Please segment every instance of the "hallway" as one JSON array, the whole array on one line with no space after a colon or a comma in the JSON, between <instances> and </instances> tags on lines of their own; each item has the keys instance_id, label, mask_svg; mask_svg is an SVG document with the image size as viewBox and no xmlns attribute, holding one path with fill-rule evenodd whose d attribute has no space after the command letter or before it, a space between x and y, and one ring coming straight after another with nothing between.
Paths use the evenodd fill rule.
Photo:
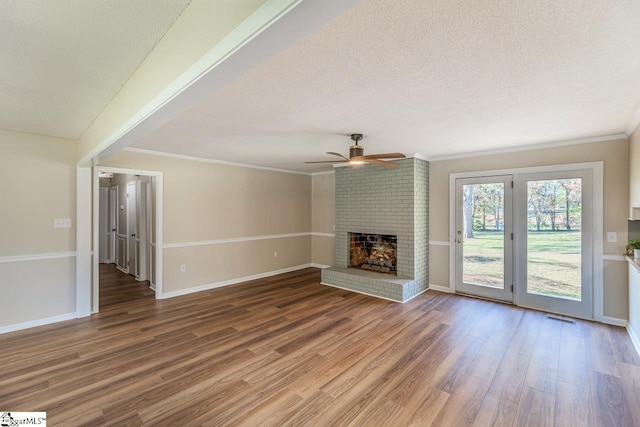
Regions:
<instances>
[{"instance_id":1,"label":"hallway","mask_svg":"<svg viewBox=\"0 0 640 427\"><path fill-rule=\"evenodd\" d=\"M138 281L132 276L121 271L116 268L115 264L100 264L100 311L129 302L135 302L155 297L154 291L150 289L148 281Z\"/></svg>"}]
</instances>

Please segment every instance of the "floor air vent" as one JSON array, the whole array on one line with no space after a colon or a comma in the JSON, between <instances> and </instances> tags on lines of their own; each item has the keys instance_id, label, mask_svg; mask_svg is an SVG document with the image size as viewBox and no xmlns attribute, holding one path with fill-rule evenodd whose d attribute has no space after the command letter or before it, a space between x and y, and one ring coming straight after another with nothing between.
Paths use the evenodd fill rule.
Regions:
<instances>
[{"instance_id":1,"label":"floor air vent","mask_svg":"<svg viewBox=\"0 0 640 427\"><path fill-rule=\"evenodd\" d=\"M575 324L575 321L558 317L549 315L549 316L546 317L549 319L559 321L572 324Z\"/></svg>"}]
</instances>

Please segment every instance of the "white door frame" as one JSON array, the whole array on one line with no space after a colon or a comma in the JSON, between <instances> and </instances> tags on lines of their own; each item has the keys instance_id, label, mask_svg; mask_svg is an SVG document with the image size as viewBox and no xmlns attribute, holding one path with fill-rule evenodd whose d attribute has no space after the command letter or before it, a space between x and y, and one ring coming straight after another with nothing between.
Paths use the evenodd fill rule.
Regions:
<instances>
[{"instance_id":1,"label":"white door frame","mask_svg":"<svg viewBox=\"0 0 640 427\"><path fill-rule=\"evenodd\" d=\"M516 223L514 228L517 241L523 243L528 241L527 214L527 181L534 180L581 179L582 190L581 241L581 299L578 301L527 292L528 281L527 268L528 249L526 244L517 244L514 252L517 258L515 275L516 279L517 297L516 302L518 306L532 308L544 311L560 313L575 317L593 320L593 266L588 270L584 267L594 262L593 249L593 175L593 170L589 169L575 170L562 169L548 173L520 174L515 178L516 186L522 190L516 193L514 209Z\"/></svg>"},{"instance_id":2,"label":"white door frame","mask_svg":"<svg viewBox=\"0 0 640 427\"><path fill-rule=\"evenodd\" d=\"M454 243L457 250L454 264L456 268L455 289L463 293L468 293L486 298L509 302L514 302L514 293L513 289L514 279L513 262L514 258L513 243L513 184L513 174L482 177L462 178L456 180L456 201L460 202L463 198L462 191L465 181L472 185L476 184L499 183L504 185L504 196L503 203L504 209L503 246L503 288L498 288L479 285L464 281L463 262L464 245L463 226L464 220L461 216L463 206L457 205L455 209L454 224L456 237Z\"/></svg>"},{"instance_id":3,"label":"white door frame","mask_svg":"<svg viewBox=\"0 0 640 427\"><path fill-rule=\"evenodd\" d=\"M138 238L137 224L138 214L137 210L138 200L138 179L126 182L125 186L126 190L126 198L125 202L126 206L126 223L127 229L126 234L127 256L127 273L132 274L137 280L139 267L138 264L139 255L137 250L139 236ZM134 194L131 193L133 190Z\"/></svg>"},{"instance_id":4,"label":"white door frame","mask_svg":"<svg viewBox=\"0 0 640 427\"><path fill-rule=\"evenodd\" d=\"M603 309L603 223L604 219L603 212L604 182L603 177L604 161L579 163L507 169L453 173L449 177L450 184L449 197L449 281L450 289L455 293L455 255L455 230L455 201L456 179L480 177L496 175L514 175L557 171L558 170L581 170L588 169L593 171L593 263L592 267L593 281L593 319L602 323L605 319ZM517 303L518 296L516 287L515 299Z\"/></svg>"},{"instance_id":5,"label":"white door frame","mask_svg":"<svg viewBox=\"0 0 640 427\"><path fill-rule=\"evenodd\" d=\"M146 264L148 269L146 273L147 279L149 280L151 288L155 291L155 285L153 281L153 272L154 264L153 260L152 243L153 230L152 223L153 218L152 215L152 195L153 187L150 179L145 185L146 199L145 198L146 205L145 209L146 213L146 217L145 221L146 227L146 253L148 260Z\"/></svg>"},{"instance_id":6,"label":"white door frame","mask_svg":"<svg viewBox=\"0 0 640 427\"><path fill-rule=\"evenodd\" d=\"M137 264L136 275L137 280L142 281L148 280L148 271L147 271L149 264L147 257L147 242L148 238L147 231L147 200L148 196L147 189L147 179L137 179L136 190L136 223L136 237L137 247L136 260Z\"/></svg>"},{"instance_id":7,"label":"white door frame","mask_svg":"<svg viewBox=\"0 0 640 427\"><path fill-rule=\"evenodd\" d=\"M111 234L109 224L109 200L110 194L109 187L99 187L99 215L101 222L99 225L99 234L98 257L100 263L106 263L110 261L110 244Z\"/></svg>"},{"instance_id":8,"label":"white door frame","mask_svg":"<svg viewBox=\"0 0 640 427\"><path fill-rule=\"evenodd\" d=\"M93 196L92 215L93 242L92 273L92 278L90 286L90 293L85 289L79 289L77 304L84 307L86 295L90 296L91 313L97 313L99 310L99 271L97 251L99 216L99 172L108 172L116 174L125 174L147 176L155 177L156 182L155 201L156 212L155 223L155 227L156 234L155 239L156 247L154 263L155 269L155 294L156 299L163 299L163 273L162 269L163 261L163 172L131 169L102 166L94 166L93 171L93 188L92 192Z\"/></svg>"},{"instance_id":9,"label":"white door frame","mask_svg":"<svg viewBox=\"0 0 640 427\"><path fill-rule=\"evenodd\" d=\"M110 256L111 263L117 264L117 241L118 219L119 188L116 186L113 187L109 187L109 223L110 253L109 258Z\"/></svg>"}]
</instances>

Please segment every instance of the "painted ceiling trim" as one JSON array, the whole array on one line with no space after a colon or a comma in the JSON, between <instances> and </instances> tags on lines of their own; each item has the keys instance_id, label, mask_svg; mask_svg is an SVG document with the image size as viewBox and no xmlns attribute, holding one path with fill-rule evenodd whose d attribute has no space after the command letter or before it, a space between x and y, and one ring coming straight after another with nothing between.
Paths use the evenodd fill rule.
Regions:
<instances>
[{"instance_id":1,"label":"painted ceiling trim","mask_svg":"<svg viewBox=\"0 0 640 427\"><path fill-rule=\"evenodd\" d=\"M235 29L162 91L136 114L128 120L117 130L103 141L79 161L79 165L85 166L136 128L190 87L213 69L218 66L264 30L304 0L270 0L252 14Z\"/></svg>"},{"instance_id":2,"label":"painted ceiling trim","mask_svg":"<svg viewBox=\"0 0 640 427\"><path fill-rule=\"evenodd\" d=\"M263 170L284 173L303 175L309 176L313 175L312 173L267 167L241 163L198 157L163 152L152 150L142 149L131 147L127 147L122 150L123 151L138 153L185 160L216 164L220 164L228 166L241 167L246 168Z\"/></svg>"},{"instance_id":3,"label":"painted ceiling trim","mask_svg":"<svg viewBox=\"0 0 640 427\"><path fill-rule=\"evenodd\" d=\"M436 156L429 158L430 162L470 157L474 157L498 154L517 152L530 151L539 149L550 148L591 143L627 139L629 135L620 133L622 134L616 134L568 140L534 144L522 146L516 146L497 149L476 151L443 156Z\"/></svg>"},{"instance_id":4,"label":"painted ceiling trim","mask_svg":"<svg viewBox=\"0 0 640 427\"><path fill-rule=\"evenodd\" d=\"M325 171L310 173L311 176L316 176L323 175L334 174L335 172L335 170L328 170L330 171Z\"/></svg>"},{"instance_id":5,"label":"painted ceiling trim","mask_svg":"<svg viewBox=\"0 0 640 427\"><path fill-rule=\"evenodd\" d=\"M530 151L540 149L592 143L627 139L629 135L623 134L613 134L603 136L551 142L522 146L516 146L499 149L469 152L447 156L429 157L416 153L407 156L407 158L415 158L431 162L433 162L470 157L475 157L498 154ZM328 171L315 172L311 173L284 169L274 168L249 164L191 156L189 156L131 147L123 148L124 151L185 160L239 167L285 173L312 176L331 174L335 173L335 168L348 166L344 164L333 164L333 169Z\"/></svg>"},{"instance_id":6,"label":"painted ceiling trim","mask_svg":"<svg viewBox=\"0 0 640 427\"><path fill-rule=\"evenodd\" d=\"M636 112L633 116L631 121L628 127L625 132L627 136L630 136L636 129L640 123L640 106L639 106L637 111Z\"/></svg>"}]
</instances>

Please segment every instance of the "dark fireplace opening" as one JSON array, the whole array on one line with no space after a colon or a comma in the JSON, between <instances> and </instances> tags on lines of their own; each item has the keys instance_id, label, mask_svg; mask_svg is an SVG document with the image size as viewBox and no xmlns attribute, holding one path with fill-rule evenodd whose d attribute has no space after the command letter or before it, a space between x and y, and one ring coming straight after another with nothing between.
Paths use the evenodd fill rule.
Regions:
<instances>
[{"instance_id":1,"label":"dark fireplace opening","mask_svg":"<svg viewBox=\"0 0 640 427\"><path fill-rule=\"evenodd\" d=\"M350 246L349 261L349 267L396 275L397 253L397 236L376 234L354 233L349 233L349 242Z\"/></svg>"}]
</instances>

